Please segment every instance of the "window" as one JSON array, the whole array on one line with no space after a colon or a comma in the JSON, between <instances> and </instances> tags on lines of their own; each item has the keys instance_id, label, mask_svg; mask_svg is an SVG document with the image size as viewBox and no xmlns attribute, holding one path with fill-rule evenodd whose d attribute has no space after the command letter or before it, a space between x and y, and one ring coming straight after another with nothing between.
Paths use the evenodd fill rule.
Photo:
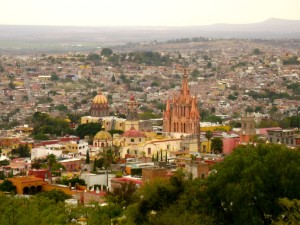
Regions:
<instances>
[{"instance_id":1,"label":"window","mask_svg":"<svg viewBox=\"0 0 300 225\"><path fill-rule=\"evenodd\" d=\"M134 142L134 139L132 137L131 142Z\"/></svg>"},{"instance_id":2,"label":"window","mask_svg":"<svg viewBox=\"0 0 300 225\"><path fill-rule=\"evenodd\" d=\"M151 153L151 148L148 148L148 155L152 154Z\"/></svg>"}]
</instances>

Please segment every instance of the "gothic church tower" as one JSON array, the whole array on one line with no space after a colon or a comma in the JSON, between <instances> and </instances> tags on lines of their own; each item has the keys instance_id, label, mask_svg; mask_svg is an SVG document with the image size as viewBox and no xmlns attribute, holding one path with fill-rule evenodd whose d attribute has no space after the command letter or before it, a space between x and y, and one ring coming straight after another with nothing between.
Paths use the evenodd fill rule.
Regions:
<instances>
[{"instance_id":1,"label":"gothic church tower","mask_svg":"<svg viewBox=\"0 0 300 225\"><path fill-rule=\"evenodd\" d=\"M165 113L164 111L163 116L163 132L172 132L192 134L199 135L200 133L200 116L197 104L198 102L196 96L191 96L188 83L188 76L185 70L184 72L181 89L179 94L174 94L173 98L167 100Z\"/></svg>"}]
</instances>

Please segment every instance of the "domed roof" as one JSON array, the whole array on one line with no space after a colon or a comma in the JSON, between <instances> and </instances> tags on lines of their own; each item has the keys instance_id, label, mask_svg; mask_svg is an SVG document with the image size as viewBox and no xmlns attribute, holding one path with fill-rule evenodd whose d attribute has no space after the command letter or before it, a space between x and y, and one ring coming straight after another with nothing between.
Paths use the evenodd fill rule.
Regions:
<instances>
[{"instance_id":1,"label":"domed roof","mask_svg":"<svg viewBox=\"0 0 300 225\"><path fill-rule=\"evenodd\" d=\"M97 93L99 94L95 96L93 100L93 103L98 104L104 104L108 103L107 98L100 92L101 93Z\"/></svg>"},{"instance_id":2,"label":"domed roof","mask_svg":"<svg viewBox=\"0 0 300 225\"><path fill-rule=\"evenodd\" d=\"M94 140L111 140L112 138L111 134L109 132L105 131L100 131L94 136Z\"/></svg>"},{"instance_id":3,"label":"domed roof","mask_svg":"<svg viewBox=\"0 0 300 225\"><path fill-rule=\"evenodd\" d=\"M138 131L133 127L130 128L130 129L124 132L123 136L128 138L137 137L143 137L145 136L142 132Z\"/></svg>"}]
</instances>

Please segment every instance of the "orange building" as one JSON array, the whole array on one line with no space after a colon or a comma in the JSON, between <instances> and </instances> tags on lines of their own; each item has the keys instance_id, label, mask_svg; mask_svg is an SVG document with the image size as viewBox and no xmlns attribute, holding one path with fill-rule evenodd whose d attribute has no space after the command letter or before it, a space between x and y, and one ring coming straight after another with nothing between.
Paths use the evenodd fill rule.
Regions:
<instances>
[{"instance_id":1,"label":"orange building","mask_svg":"<svg viewBox=\"0 0 300 225\"><path fill-rule=\"evenodd\" d=\"M31 194L35 194L41 192L43 189L43 185L48 183L41 178L40 178L33 176L25 176L23 177L18 177L8 178L8 180L12 182L15 187L16 185L16 194L22 194L26 195Z\"/></svg>"},{"instance_id":2,"label":"orange building","mask_svg":"<svg viewBox=\"0 0 300 225\"><path fill-rule=\"evenodd\" d=\"M174 96L172 99L168 99L166 105L166 109L163 115L163 132L174 132L192 134L199 135L200 131L200 116L198 106L198 101L196 96L192 96L189 89L188 80L188 76L185 71L184 71L181 89L179 95L174 94Z\"/></svg>"}]
</instances>

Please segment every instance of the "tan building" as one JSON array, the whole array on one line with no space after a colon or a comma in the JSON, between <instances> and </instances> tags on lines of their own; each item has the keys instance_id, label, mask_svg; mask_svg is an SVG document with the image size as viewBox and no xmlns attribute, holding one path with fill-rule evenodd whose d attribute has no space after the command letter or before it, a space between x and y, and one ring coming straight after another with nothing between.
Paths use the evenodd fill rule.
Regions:
<instances>
[{"instance_id":1,"label":"tan building","mask_svg":"<svg viewBox=\"0 0 300 225\"><path fill-rule=\"evenodd\" d=\"M169 179L171 175L171 173L165 168L152 167L150 168L143 168L142 171L142 178L143 182L151 181L152 180L156 178Z\"/></svg>"},{"instance_id":2,"label":"tan building","mask_svg":"<svg viewBox=\"0 0 300 225\"><path fill-rule=\"evenodd\" d=\"M206 163L201 161L202 162L194 161L189 162L191 163L186 163L185 166L185 171L193 175L191 176L194 178L202 178L202 179L207 177L209 173L209 164Z\"/></svg>"},{"instance_id":3,"label":"tan building","mask_svg":"<svg viewBox=\"0 0 300 225\"><path fill-rule=\"evenodd\" d=\"M109 132L105 131L100 131L94 136L93 143L93 147L99 148L99 147L101 148L108 147L112 146L112 137Z\"/></svg>"}]
</instances>

